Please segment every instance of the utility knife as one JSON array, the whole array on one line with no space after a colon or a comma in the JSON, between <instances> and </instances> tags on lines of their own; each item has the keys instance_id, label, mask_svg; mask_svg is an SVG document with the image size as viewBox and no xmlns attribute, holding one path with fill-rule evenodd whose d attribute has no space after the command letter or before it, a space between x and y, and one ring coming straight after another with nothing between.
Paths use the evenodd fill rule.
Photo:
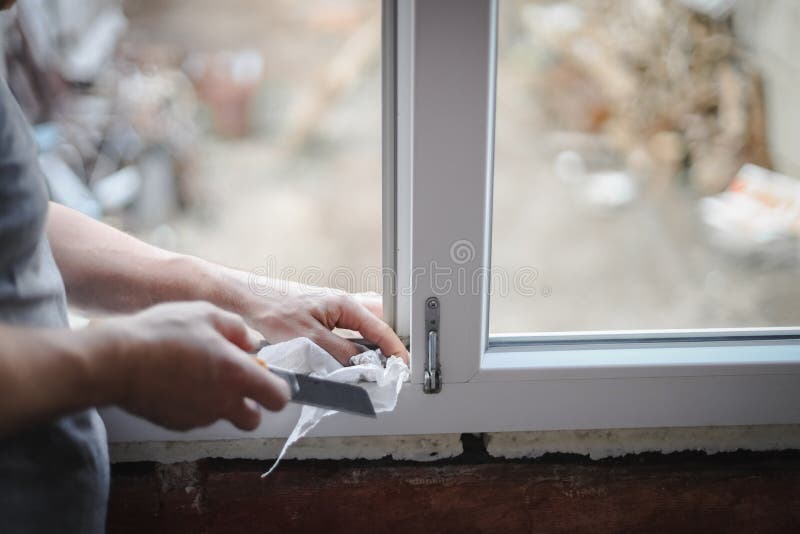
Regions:
<instances>
[{"instance_id":1,"label":"utility knife","mask_svg":"<svg viewBox=\"0 0 800 534\"><path fill-rule=\"evenodd\" d=\"M365 389L356 385L337 382L294 372L267 365L262 359L256 358L257 362L266 369L284 380L289 384L291 395L291 402L315 406L368 417L376 418L376 414L370 398Z\"/></svg>"}]
</instances>

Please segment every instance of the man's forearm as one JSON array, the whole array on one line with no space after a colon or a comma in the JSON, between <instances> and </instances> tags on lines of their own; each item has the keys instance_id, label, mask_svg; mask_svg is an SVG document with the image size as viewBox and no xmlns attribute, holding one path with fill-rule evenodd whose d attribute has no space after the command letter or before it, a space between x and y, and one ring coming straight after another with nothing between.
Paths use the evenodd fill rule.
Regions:
<instances>
[{"instance_id":1,"label":"man's forearm","mask_svg":"<svg viewBox=\"0 0 800 534\"><path fill-rule=\"evenodd\" d=\"M58 204L51 203L47 227L47 234L58 266L62 274L70 304L88 311L127 313L137 311L160 302L194 300L206 300L232 310L241 297L235 293L237 287L247 284L230 284L228 279L239 277L235 272L200 259L163 250L145 243L127 234Z\"/></svg>"},{"instance_id":2,"label":"man's forearm","mask_svg":"<svg viewBox=\"0 0 800 534\"><path fill-rule=\"evenodd\" d=\"M45 420L93 406L103 405L113 402L113 395L118 386L113 375L113 349L115 341L98 329L74 331L63 329L34 329L0 325L0 437Z\"/></svg>"}]
</instances>

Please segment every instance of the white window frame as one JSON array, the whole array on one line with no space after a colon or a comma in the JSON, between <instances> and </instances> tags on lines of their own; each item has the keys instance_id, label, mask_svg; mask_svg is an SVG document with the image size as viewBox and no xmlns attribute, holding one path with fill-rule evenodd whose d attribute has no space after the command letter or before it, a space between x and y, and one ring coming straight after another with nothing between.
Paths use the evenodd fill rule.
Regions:
<instances>
[{"instance_id":1,"label":"white window frame","mask_svg":"<svg viewBox=\"0 0 800 534\"><path fill-rule=\"evenodd\" d=\"M411 335L412 379L403 389L397 410L374 421L346 415L325 419L312 434L317 436L489 432L505 431L800 423L800 330L783 328L551 334L490 336L488 332L489 303L488 276L478 276L479 291L458 291L458 277L489 273L490 268L497 7L497 0L384 0L384 263L396 276L384 297L385 315L401 335ZM225 421L191 432L170 432L114 408L104 410L110 441L177 441L287 436L300 410L294 405L280 414L269 414L254 433L239 432ZM443 386L441 393L425 394L422 387L427 335L423 311L427 297L437 296L441 311L439 341ZM451 288L442 287L448 268Z\"/></svg>"}]
</instances>

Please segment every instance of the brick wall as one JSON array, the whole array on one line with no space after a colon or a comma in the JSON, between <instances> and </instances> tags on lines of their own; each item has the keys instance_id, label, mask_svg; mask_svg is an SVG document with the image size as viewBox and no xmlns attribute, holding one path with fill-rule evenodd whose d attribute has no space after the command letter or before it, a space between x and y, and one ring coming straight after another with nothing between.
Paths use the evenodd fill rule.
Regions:
<instances>
[{"instance_id":1,"label":"brick wall","mask_svg":"<svg viewBox=\"0 0 800 534\"><path fill-rule=\"evenodd\" d=\"M283 532L412 532L417 534L443 532L800 532L800 453L729 453L707 456L701 453L635 455L613 460L593 461L578 455L549 455L534 461L497 461L469 448L457 459L429 464L382 461L287 461L268 479L259 478L266 465L264 461L212 460L166 465L150 463L116 464L114 468L109 516L109 533L148 532L246 533L266 531Z\"/></svg>"}]
</instances>

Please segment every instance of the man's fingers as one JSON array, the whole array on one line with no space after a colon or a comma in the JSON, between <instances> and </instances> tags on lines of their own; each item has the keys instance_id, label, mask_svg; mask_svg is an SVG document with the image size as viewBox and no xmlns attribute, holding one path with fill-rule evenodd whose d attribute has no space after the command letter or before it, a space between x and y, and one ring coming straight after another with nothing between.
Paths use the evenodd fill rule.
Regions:
<instances>
[{"instance_id":1,"label":"man's fingers","mask_svg":"<svg viewBox=\"0 0 800 534\"><path fill-rule=\"evenodd\" d=\"M244 371L242 389L243 393L271 411L280 411L290 399L291 393L288 383L257 363L252 356L242 355Z\"/></svg>"},{"instance_id":2,"label":"man's fingers","mask_svg":"<svg viewBox=\"0 0 800 534\"><path fill-rule=\"evenodd\" d=\"M379 293L371 292L364 292L362 293L357 293L353 295L356 301L363 305L372 314L379 318L383 318L383 298Z\"/></svg>"},{"instance_id":3,"label":"man's fingers","mask_svg":"<svg viewBox=\"0 0 800 534\"><path fill-rule=\"evenodd\" d=\"M364 352L365 348L347 340L334 333L320 327L319 333L313 339L314 342L330 354L343 365L347 366L351 357L362 352Z\"/></svg>"},{"instance_id":4,"label":"man's fingers","mask_svg":"<svg viewBox=\"0 0 800 534\"><path fill-rule=\"evenodd\" d=\"M247 353L256 349L259 344L259 337L251 330L247 326L243 318L233 313L218 308L211 311L211 320L213 327L232 343Z\"/></svg>"},{"instance_id":5,"label":"man's fingers","mask_svg":"<svg viewBox=\"0 0 800 534\"><path fill-rule=\"evenodd\" d=\"M258 427L261 419L261 415L259 407L252 399L246 398L242 398L240 402L225 417L238 428L242 430L249 431L253 430Z\"/></svg>"},{"instance_id":6,"label":"man's fingers","mask_svg":"<svg viewBox=\"0 0 800 534\"><path fill-rule=\"evenodd\" d=\"M395 355L400 357L407 363L409 362L407 350L395 332L383 321L371 313L362 305L354 300L345 300L336 326L356 330L366 339L378 345L384 355L389 356Z\"/></svg>"}]
</instances>

